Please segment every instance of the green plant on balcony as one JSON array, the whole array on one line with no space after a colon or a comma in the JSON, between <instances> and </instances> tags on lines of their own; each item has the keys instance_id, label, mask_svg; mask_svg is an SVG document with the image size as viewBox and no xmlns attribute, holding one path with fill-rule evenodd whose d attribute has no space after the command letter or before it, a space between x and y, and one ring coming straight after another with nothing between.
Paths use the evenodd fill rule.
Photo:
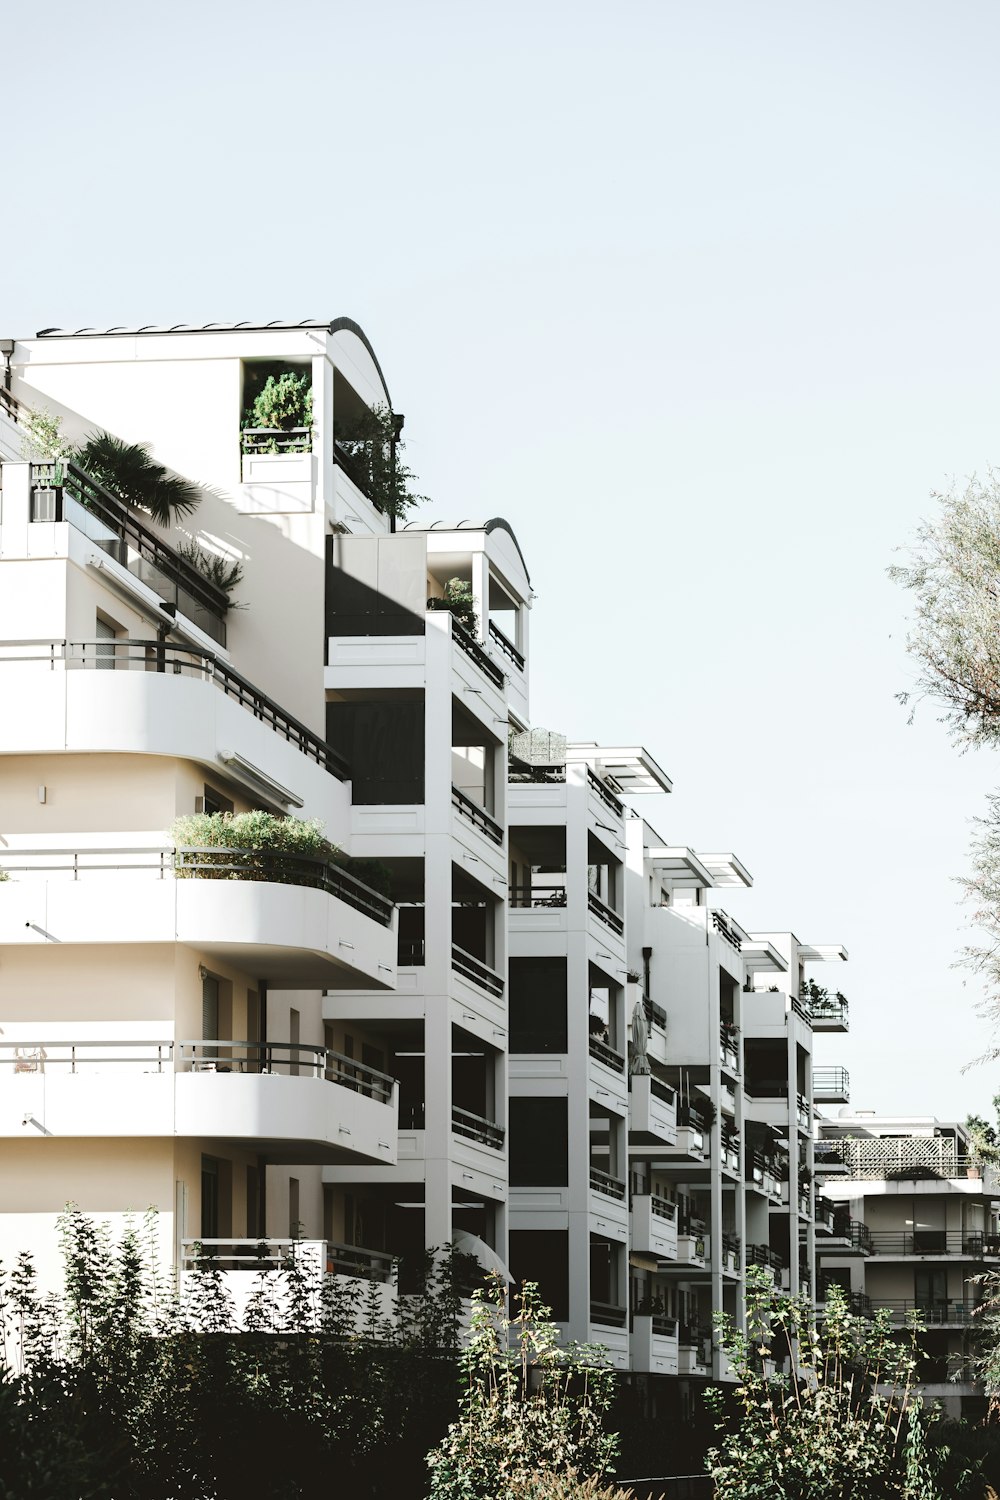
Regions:
<instances>
[{"instance_id":1,"label":"green plant on balcony","mask_svg":"<svg viewBox=\"0 0 1000 1500\"><path fill-rule=\"evenodd\" d=\"M253 438L253 450L259 453L272 453L311 450L311 431L313 423L313 397L311 379L308 373L286 370L278 374L270 373L244 413L243 430L254 429L273 434L270 438L263 436ZM279 439L277 433L297 433L292 441Z\"/></svg>"},{"instance_id":2,"label":"green plant on balcony","mask_svg":"<svg viewBox=\"0 0 1000 1500\"><path fill-rule=\"evenodd\" d=\"M70 454L71 445L62 435L62 417L46 408L33 408L22 406L18 418L18 425L22 432L21 455L24 460L30 462L57 462Z\"/></svg>"},{"instance_id":3,"label":"green plant on balcony","mask_svg":"<svg viewBox=\"0 0 1000 1500\"><path fill-rule=\"evenodd\" d=\"M479 623L471 583L456 577L445 582L442 598L442 604L468 633L474 636L478 634Z\"/></svg>"},{"instance_id":4,"label":"green plant on balcony","mask_svg":"<svg viewBox=\"0 0 1000 1500\"><path fill-rule=\"evenodd\" d=\"M107 431L98 431L90 434L84 442L69 454L70 460L127 505L146 512L161 525L168 526L194 511L200 502L200 492L195 484L169 471L152 458L144 445L125 442Z\"/></svg>"},{"instance_id":5,"label":"green plant on balcony","mask_svg":"<svg viewBox=\"0 0 1000 1500\"><path fill-rule=\"evenodd\" d=\"M385 514L396 519L404 517L414 506L427 501L428 497L414 492L411 486L417 482L417 477L401 460L401 452L405 446L401 433L402 420L384 404L377 404L349 419L336 419L334 429L335 443L348 460L350 471L374 505Z\"/></svg>"},{"instance_id":6,"label":"green plant on balcony","mask_svg":"<svg viewBox=\"0 0 1000 1500\"><path fill-rule=\"evenodd\" d=\"M321 820L307 820L257 810L243 813L198 813L177 817L170 831L177 847L227 851L238 850L261 854L272 853L331 858L340 853L338 847L326 839Z\"/></svg>"},{"instance_id":7,"label":"green plant on balcony","mask_svg":"<svg viewBox=\"0 0 1000 1500\"><path fill-rule=\"evenodd\" d=\"M242 582L244 575L242 562L207 550L195 540L178 544L177 553L191 564L206 580L229 595Z\"/></svg>"}]
</instances>

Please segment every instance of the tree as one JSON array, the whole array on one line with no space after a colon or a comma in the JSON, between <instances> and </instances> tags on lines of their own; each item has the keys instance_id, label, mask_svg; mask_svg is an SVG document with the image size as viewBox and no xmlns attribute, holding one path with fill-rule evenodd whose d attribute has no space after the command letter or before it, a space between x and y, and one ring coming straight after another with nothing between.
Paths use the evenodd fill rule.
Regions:
<instances>
[{"instance_id":1,"label":"tree","mask_svg":"<svg viewBox=\"0 0 1000 1500\"><path fill-rule=\"evenodd\" d=\"M199 489L191 481L169 473L165 467L154 460L144 446L125 442L104 430L89 435L85 442L71 453L71 460L125 503L148 513L161 525L168 526L196 509L200 501Z\"/></svg>"},{"instance_id":2,"label":"tree","mask_svg":"<svg viewBox=\"0 0 1000 1500\"><path fill-rule=\"evenodd\" d=\"M718 1500L809 1500L820 1495L856 1500L958 1500L959 1496L981 1497L985 1486L966 1462L953 1461L949 1450L934 1441L937 1413L926 1411L912 1390L918 1358L915 1321L905 1331L891 1326L887 1310L880 1310L872 1322L851 1316L844 1292L832 1286L821 1321L806 1298L780 1296L760 1270L749 1270L746 1282L747 1330L741 1333L725 1314L717 1314L718 1333L736 1371L735 1420L720 1420L721 1444L707 1456ZM705 1394L722 1418L724 1397L717 1387Z\"/></svg>"},{"instance_id":3,"label":"tree","mask_svg":"<svg viewBox=\"0 0 1000 1500\"><path fill-rule=\"evenodd\" d=\"M1000 743L1000 477L990 470L984 483L973 475L960 493L954 488L931 496L941 504L938 518L920 524L906 564L890 567L889 576L913 594L916 614L906 647L920 665L915 693L898 694L903 703L927 696L945 708L943 717L956 741L963 746Z\"/></svg>"},{"instance_id":4,"label":"tree","mask_svg":"<svg viewBox=\"0 0 1000 1500\"><path fill-rule=\"evenodd\" d=\"M496 1275L487 1290L475 1292L471 1336L459 1356L463 1388L460 1417L426 1459L433 1473L429 1500L492 1500L496 1497L551 1495L544 1482L545 1475L559 1475L568 1500L577 1479L602 1478L617 1450L617 1438L605 1430L604 1419L612 1400L613 1376L603 1347L591 1345L560 1346L550 1310L541 1304L535 1284L527 1282L514 1294L516 1310L512 1318L506 1316L505 1285Z\"/></svg>"}]
</instances>

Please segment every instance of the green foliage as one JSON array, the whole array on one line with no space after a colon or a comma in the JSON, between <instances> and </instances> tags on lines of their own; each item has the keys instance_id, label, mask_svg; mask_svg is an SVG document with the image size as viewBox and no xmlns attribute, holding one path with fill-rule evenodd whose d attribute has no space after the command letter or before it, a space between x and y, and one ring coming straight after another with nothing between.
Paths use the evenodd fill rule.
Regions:
<instances>
[{"instance_id":1,"label":"green foliage","mask_svg":"<svg viewBox=\"0 0 1000 1500\"><path fill-rule=\"evenodd\" d=\"M201 501L197 485L170 472L154 460L144 446L125 442L106 431L98 431L89 435L85 442L69 455L72 461L125 503L148 513L161 525L167 526L194 511Z\"/></svg>"},{"instance_id":2,"label":"green foliage","mask_svg":"<svg viewBox=\"0 0 1000 1500\"><path fill-rule=\"evenodd\" d=\"M379 404L347 422L335 422L335 440L349 460L352 472L374 505L385 514L398 519L403 517L415 506L426 501L428 497L412 492L411 485L417 482L416 475L400 460L405 443L397 434L397 419L386 404Z\"/></svg>"},{"instance_id":3,"label":"green foliage","mask_svg":"<svg viewBox=\"0 0 1000 1500\"><path fill-rule=\"evenodd\" d=\"M23 458L31 463L63 459L70 453L70 445L61 433L62 418L46 408L31 409L22 407L17 423L23 434L21 449Z\"/></svg>"},{"instance_id":4,"label":"green foliage","mask_svg":"<svg viewBox=\"0 0 1000 1500\"><path fill-rule=\"evenodd\" d=\"M444 587L443 599L445 606L466 630L474 636L478 634L479 622L474 606L474 597L471 584L457 577L447 581Z\"/></svg>"},{"instance_id":5,"label":"green foliage","mask_svg":"<svg viewBox=\"0 0 1000 1500\"><path fill-rule=\"evenodd\" d=\"M549 1470L515 1481L505 1493L505 1500L636 1500L636 1492L631 1489L625 1490L614 1484L606 1484L598 1475L583 1479L574 1471L559 1473Z\"/></svg>"},{"instance_id":6,"label":"green foliage","mask_svg":"<svg viewBox=\"0 0 1000 1500\"><path fill-rule=\"evenodd\" d=\"M176 549L180 556L190 563L201 575L218 588L229 594L242 582L244 575L242 563L238 560L225 557L204 548L194 540L180 543Z\"/></svg>"},{"instance_id":7,"label":"green foliage","mask_svg":"<svg viewBox=\"0 0 1000 1500\"><path fill-rule=\"evenodd\" d=\"M533 1495L544 1473L603 1475L616 1452L616 1438L604 1430L603 1420L612 1400L613 1374L599 1345L561 1345L548 1308L541 1306L535 1285L527 1282L515 1297L516 1310L512 1318L506 1316L504 1284L495 1276L487 1290L475 1292L471 1336L459 1359L463 1383L460 1418L426 1459L432 1471L431 1500L491 1500L516 1494Z\"/></svg>"},{"instance_id":8,"label":"green foliage","mask_svg":"<svg viewBox=\"0 0 1000 1500\"><path fill-rule=\"evenodd\" d=\"M8 881L10 878L9 874L5 869L0 868L0 882Z\"/></svg>"},{"instance_id":9,"label":"green foliage","mask_svg":"<svg viewBox=\"0 0 1000 1500\"><path fill-rule=\"evenodd\" d=\"M311 429L313 424L313 396L310 374L285 369L280 374L270 373L255 395L244 417L243 427L286 432L295 429ZM265 442L257 451L290 451L288 443L278 443L276 439L269 444ZM311 435L301 439L301 451L310 451ZM300 447L297 443L291 446L291 452Z\"/></svg>"},{"instance_id":10,"label":"green foliage","mask_svg":"<svg viewBox=\"0 0 1000 1500\"><path fill-rule=\"evenodd\" d=\"M338 849L325 838L321 820L306 820L255 810L242 813L223 812L190 814L176 818L171 829L171 836L176 847L235 849L259 852L270 851L320 857L331 857Z\"/></svg>"},{"instance_id":11,"label":"green foliage","mask_svg":"<svg viewBox=\"0 0 1000 1500\"><path fill-rule=\"evenodd\" d=\"M887 1310L880 1310L872 1322L850 1316L845 1295L836 1287L830 1289L823 1321L818 1321L807 1299L778 1296L763 1273L750 1269L747 1279L747 1330L741 1333L726 1315L717 1315L718 1334L737 1373L737 1423L720 1422L723 1440L707 1457L718 1500L804 1500L830 1493L831 1476L836 1476L836 1494L852 1500L950 1500L963 1494L982 1496L983 1485L966 1465L949 1470L949 1451L934 1442L935 1412L924 1411L912 1388L917 1363L916 1322L903 1333L891 1326ZM723 1394L715 1388L705 1395L722 1416ZM772 1373L779 1363L788 1373Z\"/></svg>"}]
</instances>

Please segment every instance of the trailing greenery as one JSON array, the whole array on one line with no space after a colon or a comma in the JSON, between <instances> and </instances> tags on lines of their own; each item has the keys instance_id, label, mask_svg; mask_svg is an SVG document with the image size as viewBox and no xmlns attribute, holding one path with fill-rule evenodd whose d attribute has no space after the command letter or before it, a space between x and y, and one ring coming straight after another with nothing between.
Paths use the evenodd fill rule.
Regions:
<instances>
[{"instance_id":1,"label":"trailing greenery","mask_svg":"<svg viewBox=\"0 0 1000 1500\"><path fill-rule=\"evenodd\" d=\"M707 1457L719 1500L809 1500L820 1495L852 1500L955 1500L967 1496L981 1500L985 1487L977 1462L953 1459L949 1448L935 1441L938 1413L924 1409L913 1389L918 1360L916 1322L903 1331L891 1326L888 1310L880 1310L871 1322L851 1316L844 1292L830 1287L822 1320L816 1317L807 1298L780 1296L761 1271L751 1268L747 1276L747 1330L741 1333L726 1314L716 1314L717 1333L736 1372L735 1421L720 1420L721 1442ZM705 1396L722 1418L725 1396L714 1387Z\"/></svg>"},{"instance_id":2,"label":"trailing greenery","mask_svg":"<svg viewBox=\"0 0 1000 1500\"><path fill-rule=\"evenodd\" d=\"M474 636L478 634L479 623L474 604L474 597L471 584L457 577L447 581L444 587L443 604L466 630Z\"/></svg>"},{"instance_id":3,"label":"trailing greenery","mask_svg":"<svg viewBox=\"0 0 1000 1500\"><path fill-rule=\"evenodd\" d=\"M211 584L229 594L243 581L244 572L242 563L238 560L226 557L203 548L197 541L181 542L175 550L188 562Z\"/></svg>"},{"instance_id":4,"label":"trailing greenery","mask_svg":"<svg viewBox=\"0 0 1000 1500\"><path fill-rule=\"evenodd\" d=\"M566 1498L580 1492L570 1487L576 1475L603 1476L617 1451L617 1438L605 1430L604 1419L611 1403L614 1378L603 1347L577 1344L560 1346L550 1310L541 1304L535 1284L529 1282L513 1295L515 1314L507 1316L504 1282L494 1275L487 1289L475 1292L470 1340L459 1356L463 1387L460 1416L427 1459L432 1475L430 1500L493 1500L497 1497L542 1495L549 1492L538 1488L545 1474L562 1474Z\"/></svg>"},{"instance_id":5,"label":"trailing greenery","mask_svg":"<svg viewBox=\"0 0 1000 1500\"><path fill-rule=\"evenodd\" d=\"M413 491L411 486L417 482L417 476L400 460L405 443L397 433L397 418L386 404L378 404L349 421L335 420L335 440L347 457L363 488L375 506L385 514L398 519L403 518L416 505L426 502L428 497Z\"/></svg>"},{"instance_id":6,"label":"trailing greenery","mask_svg":"<svg viewBox=\"0 0 1000 1500\"><path fill-rule=\"evenodd\" d=\"M272 452L309 451L311 447L311 430L313 423L313 396L310 374L287 369L278 374L269 373L244 414L243 428L288 432L295 429L309 429L309 433L292 443L253 439L256 451Z\"/></svg>"},{"instance_id":7,"label":"trailing greenery","mask_svg":"<svg viewBox=\"0 0 1000 1500\"><path fill-rule=\"evenodd\" d=\"M172 473L154 460L144 445L127 443L106 431L98 431L89 435L85 442L69 454L71 460L125 503L149 514L161 525L168 526L196 509L200 501L198 486Z\"/></svg>"}]
</instances>

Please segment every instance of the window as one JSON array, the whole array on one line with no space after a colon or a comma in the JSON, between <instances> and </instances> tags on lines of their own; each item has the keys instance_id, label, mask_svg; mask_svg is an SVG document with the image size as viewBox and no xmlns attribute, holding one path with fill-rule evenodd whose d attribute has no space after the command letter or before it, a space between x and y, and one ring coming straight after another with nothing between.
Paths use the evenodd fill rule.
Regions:
<instances>
[{"instance_id":1,"label":"window","mask_svg":"<svg viewBox=\"0 0 1000 1500\"><path fill-rule=\"evenodd\" d=\"M205 783L203 796L195 798L195 813L217 814L234 812L234 803L225 797L214 788Z\"/></svg>"},{"instance_id":2,"label":"window","mask_svg":"<svg viewBox=\"0 0 1000 1500\"><path fill-rule=\"evenodd\" d=\"M510 1136L509 1141L510 1186L566 1186L568 1182L568 1100L564 1097L515 1097L510 1098L509 1109Z\"/></svg>"},{"instance_id":3,"label":"window","mask_svg":"<svg viewBox=\"0 0 1000 1500\"><path fill-rule=\"evenodd\" d=\"M289 1177L289 1237L293 1239L299 1238L301 1234L300 1211L300 1183L297 1177Z\"/></svg>"},{"instance_id":4,"label":"window","mask_svg":"<svg viewBox=\"0 0 1000 1500\"><path fill-rule=\"evenodd\" d=\"M220 1039L219 1033L220 1015L219 1009L220 983L216 976L206 973L202 979L202 1038L207 1041L216 1041Z\"/></svg>"},{"instance_id":5,"label":"window","mask_svg":"<svg viewBox=\"0 0 1000 1500\"><path fill-rule=\"evenodd\" d=\"M566 960L562 958L511 958L509 962L510 1028L511 1033L510 1048L511 1053L565 1053L567 1049L567 991Z\"/></svg>"}]
</instances>

